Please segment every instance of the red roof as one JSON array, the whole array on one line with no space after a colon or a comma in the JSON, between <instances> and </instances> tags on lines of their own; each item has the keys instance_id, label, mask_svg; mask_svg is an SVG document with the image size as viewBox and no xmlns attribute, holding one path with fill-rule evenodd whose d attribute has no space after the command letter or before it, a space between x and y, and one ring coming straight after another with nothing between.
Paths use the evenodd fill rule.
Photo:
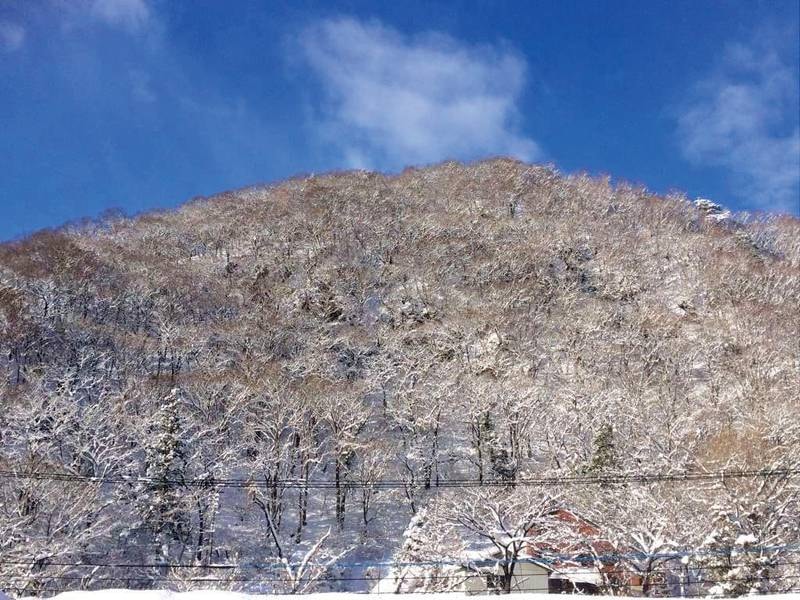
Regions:
<instances>
[{"instance_id":1,"label":"red roof","mask_svg":"<svg viewBox=\"0 0 800 600\"><path fill-rule=\"evenodd\" d=\"M599 556L615 553L615 547L607 540L602 538L599 526L579 516L567 509L558 509L549 515L557 520L567 524L572 531L572 535L567 536L556 542L548 541L529 543L524 552L530 557L543 557L555 555L563 559L562 557ZM528 535L536 537L539 532L530 529Z\"/></svg>"}]
</instances>

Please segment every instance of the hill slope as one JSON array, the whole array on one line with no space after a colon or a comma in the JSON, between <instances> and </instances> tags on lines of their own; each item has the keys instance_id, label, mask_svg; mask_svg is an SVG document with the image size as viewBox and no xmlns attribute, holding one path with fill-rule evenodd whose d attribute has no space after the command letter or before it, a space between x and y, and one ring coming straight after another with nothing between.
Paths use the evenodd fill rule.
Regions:
<instances>
[{"instance_id":1,"label":"hill slope","mask_svg":"<svg viewBox=\"0 0 800 600\"><path fill-rule=\"evenodd\" d=\"M470 539L456 516L466 505L481 506L487 495L520 498L557 494L558 502L584 512L628 545L633 531L661 531L674 547L697 548L716 530L720 539L753 534L764 545L798 542L797 481L793 477L681 484L486 487L449 491L443 481L512 482L526 478L789 468L800 465L800 223L797 219L715 220L684 199L655 197L640 189L501 159L469 165L450 163L391 176L356 172L304 178L194 201L176 210L43 233L0 247L0 346L5 357L0 385L0 503L0 584L30 592L82 585L108 587L108 577L128 576L133 587L162 586L172 575L159 568L86 570L71 563L238 563L304 556L330 527L332 534L314 552L320 564L349 549L348 560L390 558L412 513L437 506L425 556L453 556ZM61 480L19 477L27 473L59 473ZM30 568L29 556L64 564ZM291 585L282 574L274 587Z\"/></svg>"}]
</instances>

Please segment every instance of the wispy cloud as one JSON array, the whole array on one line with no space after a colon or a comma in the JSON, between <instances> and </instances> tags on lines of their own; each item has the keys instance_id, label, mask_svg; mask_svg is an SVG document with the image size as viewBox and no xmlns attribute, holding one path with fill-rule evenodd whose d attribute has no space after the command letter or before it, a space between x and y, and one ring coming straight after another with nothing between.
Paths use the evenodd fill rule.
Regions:
<instances>
[{"instance_id":1,"label":"wispy cloud","mask_svg":"<svg viewBox=\"0 0 800 600\"><path fill-rule=\"evenodd\" d=\"M0 50L8 52L12 52L21 48L25 41L26 31L24 27L16 23L5 21L0 21Z\"/></svg>"},{"instance_id":2,"label":"wispy cloud","mask_svg":"<svg viewBox=\"0 0 800 600\"><path fill-rule=\"evenodd\" d=\"M205 65L177 49L168 33L160 3L155 0L49 0L19 12L26 45L38 48L41 76L37 78L45 87L52 112L77 114L79 119L95 119L97 135L87 134L86 152L92 152L101 162L98 167L125 185L135 188L140 177L136 165L151 159L138 148L148 147L155 154L170 152L174 156L183 156L183 165L200 160L208 178L216 177L222 185L243 184L261 180L271 165L281 161L264 153L264 147L274 147L277 128L242 97L219 85L214 78L206 76ZM0 45L5 43L3 26L9 21L0 19ZM159 135L146 135L146 131L157 131ZM85 114L86 107L91 107L91 114ZM138 146L133 152L127 145Z\"/></svg>"},{"instance_id":3,"label":"wispy cloud","mask_svg":"<svg viewBox=\"0 0 800 600\"><path fill-rule=\"evenodd\" d=\"M535 160L542 155L536 142L520 133L518 125L518 105L525 83L526 63L510 49L494 46L469 46L443 34L431 33L410 38L377 22L362 22L348 17L322 21L304 30L299 39L303 57L323 86L324 98L319 110L320 127L326 140L338 146L349 167L393 167L431 162L448 158L469 158L490 154L507 154L526 160Z\"/></svg>"},{"instance_id":4,"label":"wispy cloud","mask_svg":"<svg viewBox=\"0 0 800 600\"><path fill-rule=\"evenodd\" d=\"M748 44L732 44L728 46L718 67L707 79L697 84L678 117L678 132L684 157L696 165L722 167L732 175L732 192L757 208L779 212L800 212L800 125L798 121L798 76L795 67L787 60L778 45L771 42L765 31L758 41Z\"/></svg>"},{"instance_id":5,"label":"wispy cloud","mask_svg":"<svg viewBox=\"0 0 800 600\"><path fill-rule=\"evenodd\" d=\"M48 12L52 11L59 20L60 27L63 32L72 33L76 31L84 32L93 26L102 26L125 32L132 35L147 34L154 30L158 32L159 21L150 0L49 0L45 10Z\"/></svg>"},{"instance_id":6,"label":"wispy cloud","mask_svg":"<svg viewBox=\"0 0 800 600\"><path fill-rule=\"evenodd\" d=\"M116 26L132 31L137 31L146 26L151 17L151 12L146 0L93 0L89 6L92 16L111 25Z\"/></svg>"}]
</instances>

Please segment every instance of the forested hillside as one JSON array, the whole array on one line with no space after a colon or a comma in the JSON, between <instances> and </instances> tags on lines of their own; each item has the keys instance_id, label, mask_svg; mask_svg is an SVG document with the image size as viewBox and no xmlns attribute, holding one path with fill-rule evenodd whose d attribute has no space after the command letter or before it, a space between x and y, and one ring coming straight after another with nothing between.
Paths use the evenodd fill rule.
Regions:
<instances>
[{"instance_id":1,"label":"forested hillside","mask_svg":"<svg viewBox=\"0 0 800 600\"><path fill-rule=\"evenodd\" d=\"M359 172L315 176L193 200L175 211L120 217L40 233L0 247L0 588L31 594L68 588L197 586L196 577L231 578L215 585L265 590L365 589L368 571L347 566L359 561L458 559L497 517L493 502L511 523L527 523L533 507L566 507L590 518L615 548L647 553L721 548L698 557L718 579L777 590L796 583L800 527L799 480L792 470L800 468L800 220L789 217L719 217L710 206L585 176L563 176L552 169L501 159L466 165L450 162L393 176ZM730 562L736 544L763 547L746 568ZM694 481L640 480L642 474L672 474L707 473ZM157 565L242 565L235 571L181 570ZM289 566L259 576L245 566L280 559ZM716 474L767 470L770 474L721 478Z\"/></svg>"}]
</instances>

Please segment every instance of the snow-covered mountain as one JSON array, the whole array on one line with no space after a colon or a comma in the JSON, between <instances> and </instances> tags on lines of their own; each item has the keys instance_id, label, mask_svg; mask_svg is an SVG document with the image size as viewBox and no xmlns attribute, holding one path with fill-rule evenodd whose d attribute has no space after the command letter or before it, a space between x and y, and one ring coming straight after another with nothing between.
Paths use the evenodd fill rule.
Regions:
<instances>
[{"instance_id":1,"label":"snow-covered mountain","mask_svg":"<svg viewBox=\"0 0 800 600\"><path fill-rule=\"evenodd\" d=\"M516 524L544 501L588 518L618 552L727 552L743 534L768 547L769 577L755 564L696 563L717 578L742 579L777 592L798 569L787 548L800 542L797 470L800 460L800 220L732 215L710 202L696 203L586 176L562 176L551 168L500 159L465 165L451 162L390 176L358 171L310 177L193 200L177 210L46 231L0 248L0 589L27 596L81 588L198 588L208 584L250 591L369 590L399 562L460 561L483 525L491 529L493 502ZM425 527L403 537L413 516L425 510ZM660 477L690 472L709 476L688 481ZM628 483L601 481L624 474Z\"/></svg>"}]
</instances>

